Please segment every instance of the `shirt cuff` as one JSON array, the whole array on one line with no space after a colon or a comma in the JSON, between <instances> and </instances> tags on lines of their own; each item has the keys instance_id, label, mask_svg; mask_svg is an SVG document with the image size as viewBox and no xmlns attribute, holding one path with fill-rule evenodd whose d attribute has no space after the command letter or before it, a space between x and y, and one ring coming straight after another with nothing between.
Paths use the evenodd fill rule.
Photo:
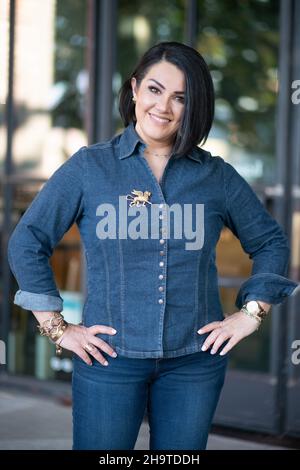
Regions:
<instances>
[{"instance_id":1,"label":"shirt cuff","mask_svg":"<svg viewBox=\"0 0 300 470\"><path fill-rule=\"evenodd\" d=\"M14 304L18 305L24 309L34 311L63 311L63 298L44 294L33 293L25 291L18 290L15 295L14 300Z\"/></svg>"},{"instance_id":2,"label":"shirt cuff","mask_svg":"<svg viewBox=\"0 0 300 470\"><path fill-rule=\"evenodd\" d=\"M285 298L293 293L297 287L300 288L300 284L280 275L272 273L259 273L252 276L242 284L237 295L236 301L236 305L240 310L245 303L246 302L252 300L259 300L271 304L280 304Z\"/></svg>"}]
</instances>

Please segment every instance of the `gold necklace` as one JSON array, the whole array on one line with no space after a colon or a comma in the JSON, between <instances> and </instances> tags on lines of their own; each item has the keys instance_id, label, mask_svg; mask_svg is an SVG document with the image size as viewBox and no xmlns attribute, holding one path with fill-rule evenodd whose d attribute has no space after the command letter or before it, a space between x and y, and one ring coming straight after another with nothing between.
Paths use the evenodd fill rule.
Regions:
<instances>
[{"instance_id":1,"label":"gold necklace","mask_svg":"<svg viewBox=\"0 0 300 470\"><path fill-rule=\"evenodd\" d=\"M158 154L154 152L151 152L148 150L146 148L144 152L155 156L164 157L168 158L172 155L170 154Z\"/></svg>"}]
</instances>

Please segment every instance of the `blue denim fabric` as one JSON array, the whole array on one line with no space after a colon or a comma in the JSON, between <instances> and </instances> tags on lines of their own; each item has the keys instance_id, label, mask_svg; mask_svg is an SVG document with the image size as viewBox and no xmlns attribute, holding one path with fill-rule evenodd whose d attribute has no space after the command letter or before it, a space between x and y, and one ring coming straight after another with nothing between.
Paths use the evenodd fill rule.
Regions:
<instances>
[{"instance_id":1,"label":"blue denim fabric","mask_svg":"<svg viewBox=\"0 0 300 470\"><path fill-rule=\"evenodd\" d=\"M255 299L274 304L280 303L297 288L297 283L286 278L289 258L288 241L280 226L269 214L249 185L229 163L196 146L184 158L176 159L172 156L168 162L160 185L143 155L145 144L138 136L134 124L130 124L122 133L105 142L82 147L54 172L29 207L15 228L9 240L8 253L9 263L20 287L13 301L25 309L42 311L63 309L63 301L59 294L49 261L54 248L69 228L76 222L80 232L87 264L87 295L83 310L83 323L87 326L98 324L109 325L117 330L116 336L100 335L119 353L130 358L170 358L199 351L207 335L198 335L197 330L207 323L224 318L219 295L217 273L215 262L215 249L223 226L228 226L239 239L243 248L253 261L252 276L240 287L235 304L239 309L246 300ZM159 218L155 226L157 233L150 233L149 223L145 234L138 238L123 235L121 225L125 223L126 227L133 223L139 214L137 207L129 207L129 201L125 200L126 218L118 213L125 205L118 197L130 194L133 190L150 191L152 204L159 208L160 218L168 216L168 208L174 204L195 206L202 203L204 210L203 218L204 237L200 248L187 249L186 244L191 239L184 233L180 239L170 230L169 236L159 232L165 219ZM97 208L110 202L116 209L117 235L114 239L110 232L106 239L99 237L97 230L106 217ZM139 210L148 216L151 205L147 204Z\"/></svg>"},{"instance_id":2,"label":"blue denim fabric","mask_svg":"<svg viewBox=\"0 0 300 470\"><path fill-rule=\"evenodd\" d=\"M73 408L73 450L99 450L134 449L144 414L147 410L150 435L149 450L205 450L213 417L223 385L228 363L228 356L213 355L208 352L200 352L175 358L151 359L138 359L119 356L115 359L103 353L109 364L106 368L94 360L93 366L89 366L77 356L73 356L72 398Z\"/></svg>"}]
</instances>

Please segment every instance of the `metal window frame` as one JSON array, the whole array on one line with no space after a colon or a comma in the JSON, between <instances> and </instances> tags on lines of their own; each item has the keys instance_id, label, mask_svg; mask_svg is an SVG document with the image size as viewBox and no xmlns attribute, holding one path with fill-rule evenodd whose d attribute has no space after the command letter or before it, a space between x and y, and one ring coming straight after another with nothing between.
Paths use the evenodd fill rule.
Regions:
<instances>
[{"instance_id":1,"label":"metal window frame","mask_svg":"<svg viewBox=\"0 0 300 470\"><path fill-rule=\"evenodd\" d=\"M113 131L113 101L112 82L116 67L117 6L118 0L89 0L89 58L90 80L88 103L88 125L87 123L89 143L93 143L111 138Z\"/></svg>"},{"instance_id":2,"label":"metal window frame","mask_svg":"<svg viewBox=\"0 0 300 470\"><path fill-rule=\"evenodd\" d=\"M284 190L274 199L277 218L290 238L293 213L295 209L299 210L299 198L295 198L292 187L300 187L300 176L297 172L299 168L299 134L296 123L300 121L300 104L296 110L290 99L292 79L300 79L300 66L299 61L300 35L296 27L296 18L299 18L300 6L298 0L281 0L280 13L280 50L279 65L280 85L278 108L276 152L278 175L277 180ZM89 144L110 138L114 130L113 115L113 98L112 83L116 65L117 10L118 0L88 0L88 33L89 37L88 56L88 66L90 79L86 118L86 123ZM276 414L271 421L271 428L266 428L269 432L280 433L287 431L293 433L300 432L300 424L293 420L295 405L293 396L286 386L293 383L295 376L293 367L288 363L289 345L293 326L300 323L297 319L295 301L291 300L274 310L271 335L274 339L270 353L272 375L275 381L272 397L275 403ZM11 229L11 215L14 179L13 172L12 144L14 128L14 101L13 97L15 28L16 0L10 0L9 60L8 81L8 95L6 107L6 117L7 135L4 173L2 177L4 205L4 219L2 235L3 285L2 314L0 318L1 328L1 339L7 342L10 328L11 296L11 275L7 261L7 242ZM198 0L186 0L185 42L196 48L199 21ZM243 418L238 416L231 422L232 426L250 429L255 427L256 420L251 424L243 422ZM221 410L215 422L227 425L228 421L223 413L230 416L232 409L232 404L227 410ZM262 387L255 397L257 401L261 398L259 394L264 392ZM263 430L263 425L257 428Z\"/></svg>"},{"instance_id":3,"label":"metal window frame","mask_svg":"<svg viewBox=\"0 0 300 470\"><path fill-rule=\"evenodd\" d=\"M6 149L3 175L1 175L1 181L3 189L3 221L1 246L2 268L2 280L3 284L2 293L2 313L0 317L0 323L1 339L5 342L7 354L9 346L8 341L10 328L11 296L11 274L7 259L7 253L8 239L11 232L12 218L12 207L13 187L10 178L13 171L12 144L15 124L14 115L14 63L15 41L15 30L16 4L15 0L10 0L9 7L9 35L8 68L8 90L5 114L5 120L7 132L6 137ZM7 363L3 366L7 369Z\"/></svg>"},{"instance_id":4,"label":"metal window frame","mask_svg":"<svg viewBox=\"0 0 300 470\"><path fill-rule=\"evenodd\" d=\"M296 0L282 0L282 19L283 43L282 58L284 70L282 70L284 79L281 85L284 96L282 106L284 112L279 127L279 152L278 159L280 163L280 167L286 171L285 186L285 209L284 222L291 244L291 260L290 275L299 283L300 277L300 260L296 258L298 249L295 245L300 243L300 234L294 232L297 226L293 227L295 217L300 218L300 135L299 131L300 119L300 103L296 104L292 103L292 82L300 79L300 32L297 22L300 15L300 2ZM299 289L297 294L289 298L282 313L283 319L285 317L286 341L283 345L285 354L282 354L282 369L284 373L279 389L280 404L282 412L281 421L281 430L290 436L300 437L300 409L299 404L300 382L300 364L293 364L291 356L294 350L292 344L294 340L300 340L300 327L299 306L300 294ZM285 125L287 130L281 130Z\"/></svg>"},{"instance_id":5,"label":"metal window frame","mask_svg":"<svg viewBox=\"0 0 300 470\"><path fill-rule=\"evenodd\" d=\"M300 411L296 420L295 413L296 403L295 396L299 395L300 385L292 379L290 360L289 335L296 322L296 304L295 299L288 299L284 303L272 307L271 341L270 356L270 374L248 374L237 371L229 371L225 390L223 403L219 403L216 413L216 423L239 428L276 434L289 434L300 435ZM299 61L296 49L300 47L300 36L297 30L295 21L300 12L299 3L295 0L281 0L280 9L279 81L280 85L277 106L277 114L276 127L277 131L276 150L277 186L281 191L275 191L271 196L274 202L274 214L290 240L292 236L291 226L294 207L293 200L293 184L299 184L299 176L296 170L299 166L299 130L297 133L297 120L299 124L299 109L297 110L298 118L291 102L291 82L296 70L300 79ZM235 396L234 391L239 386L239 395ZM248 406L253 409L253 413L249 415ZM235 406L232 406L232 397L235 397ZM248 398L240 401L240 395ZM268 396L268 401L262 398ZM289 276L293 277L290 270Z\"/></svg>"}]
</instances>

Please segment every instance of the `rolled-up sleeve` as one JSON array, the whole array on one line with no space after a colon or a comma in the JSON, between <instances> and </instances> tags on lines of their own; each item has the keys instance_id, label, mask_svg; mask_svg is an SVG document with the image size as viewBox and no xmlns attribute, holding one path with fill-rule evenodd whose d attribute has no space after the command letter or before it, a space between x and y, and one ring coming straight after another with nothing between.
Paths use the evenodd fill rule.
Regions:
<instances>
[{"instance_id":1,"label":"rolled-up sleeve","mask_svg":"<svg viewBox=\"0 0 300 470\"><path fill-rule=\"evenodd\" d=\"M8 262L20 289L15 294L14 303L27 310L46 311L63 311L63 300L56 285L53 271L50 264L50 258L55 247L72 225L83 216L84 206L85 152L86 147L82 147L55 171L36 196L14 229L8 241Z\"/></svg>"},{"instance_id":2,"label":"rolled-up sleeve","mask_svg":"<svg viewBox=\"0 0 300 470\"><path fill-rule=\"evenodd\" d=\"M279 224L270 215L245 179L228 163L224 161L224 177L226 200L226 211L225 224L235 235L240 241L242 247L253 262L251 276L241 285L236 298L236 306L240 309L245 302L251 300L260 300L272 304L281 303L287 296L291 295L299 285L295 282L287 278L290 250L287 238Z\"/></svg>"}]
</instances>

